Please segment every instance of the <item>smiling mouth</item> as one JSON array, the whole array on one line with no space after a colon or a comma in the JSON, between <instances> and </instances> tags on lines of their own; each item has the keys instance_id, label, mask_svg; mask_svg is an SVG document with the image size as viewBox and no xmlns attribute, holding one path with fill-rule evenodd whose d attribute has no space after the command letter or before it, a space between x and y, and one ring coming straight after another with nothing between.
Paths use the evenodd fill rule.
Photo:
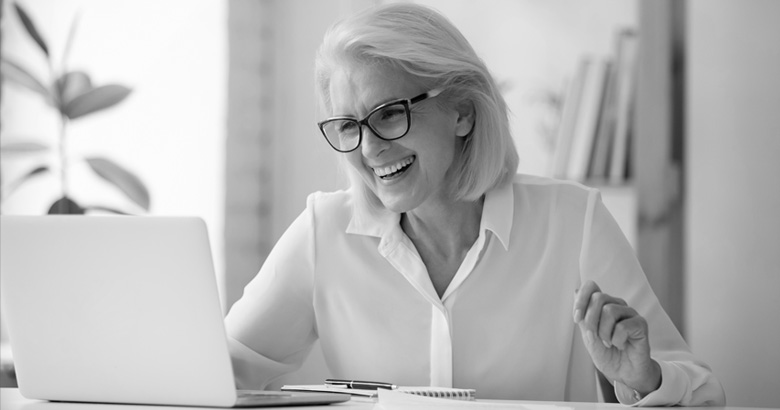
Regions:
<instances>
[{"instance_id":1,"label":"smiling mouth","mask_svg":"<svg viewBox=\"0 0 780 410\"><path fill-rule=\"evenodd\" d=\"M372 168L374 172L379 178L383 180L387 180L395 178L399 176L403 173L415 162L416 158L414 155L409 157L405 158L395 164L389 166L378 168Z\"/></svg>"}]
</instances>

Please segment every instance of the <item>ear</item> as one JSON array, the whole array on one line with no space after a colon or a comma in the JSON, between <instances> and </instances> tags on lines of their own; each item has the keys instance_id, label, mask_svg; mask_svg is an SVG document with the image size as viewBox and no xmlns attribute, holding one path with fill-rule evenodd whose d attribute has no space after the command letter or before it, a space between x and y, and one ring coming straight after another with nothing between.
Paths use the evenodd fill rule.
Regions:
<instances>
[{"instance_id":1,"label":"ear","mask_svg":"<svg viewBox=\"0 0 780 410\"><path fill-rule=\"evenodd\" d=\"M461 137L465 137L469 135L473 129L475 121L475 110L473 102L469 100L465 100L458 103L456 107L458 114L455 131L456 131L456 136Z\"/></svg>"}]
</instances>

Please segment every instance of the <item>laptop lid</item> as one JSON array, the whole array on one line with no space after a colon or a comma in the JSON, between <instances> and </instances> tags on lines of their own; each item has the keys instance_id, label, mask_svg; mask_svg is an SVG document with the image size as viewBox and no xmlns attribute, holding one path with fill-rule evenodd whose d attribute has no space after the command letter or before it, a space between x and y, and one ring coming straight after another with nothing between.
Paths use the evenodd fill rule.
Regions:
<instances>
[{"instance_id":1,"label":"laptop lid","mask_svg":"<svg viewBox=\"0 0 780 410\"><path fill-rule=\"evenodd\" d=\"M236 393L206 227L202 219L190 217L77 216L2 216L0 222L0 270L2 306L8 327L20 390L25 397L46 400L212 406L232 406L236 401Z\"/></svg>"}]
</instances>

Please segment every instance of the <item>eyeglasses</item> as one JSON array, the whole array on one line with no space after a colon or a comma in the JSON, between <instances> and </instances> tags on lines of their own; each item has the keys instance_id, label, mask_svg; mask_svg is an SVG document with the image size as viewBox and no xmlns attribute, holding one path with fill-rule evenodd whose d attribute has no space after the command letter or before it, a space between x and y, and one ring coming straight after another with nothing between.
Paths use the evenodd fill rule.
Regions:
<instances>
[{"instance_id":1,"label":"eyeglasses","mask_svg":"<svg viewBox=\"0 0 780 410\"><path fill-rule=\"evenodd\" d=\"M435 97L441 93L444 89L435 89L409 99L402 99L389 102L376 107L361 120L349 117L333 117L318 123L319 128L327 141L336 151L344 153L353 151L359 147L363 137L363 125L367 126L378 138L389 141L400 139L408 133L411 123L410 106L426 99Z\"/></svg>"}]
</instances>

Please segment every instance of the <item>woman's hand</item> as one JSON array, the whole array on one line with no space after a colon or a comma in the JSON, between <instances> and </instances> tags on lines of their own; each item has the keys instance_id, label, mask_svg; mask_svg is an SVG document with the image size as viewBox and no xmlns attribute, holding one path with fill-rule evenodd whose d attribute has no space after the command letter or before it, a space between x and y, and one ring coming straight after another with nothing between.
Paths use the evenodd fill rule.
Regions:
<instances>
[{"instance_id":1,"label":"woman's hand","mask_svg":"<svg viewBox=\"0 0 780 410\"><path fill-rule=\"evenodd\" d=\"M574 322L578 324L586 347L597 369L612 382L620 382L638 392L643 396L657 389L661 383L661 370L659 364L650 357L650 351L647 321L623 300L603 293L595 282L588 280L575 295L574 308Z\"/></svg>"}]
</instances>

